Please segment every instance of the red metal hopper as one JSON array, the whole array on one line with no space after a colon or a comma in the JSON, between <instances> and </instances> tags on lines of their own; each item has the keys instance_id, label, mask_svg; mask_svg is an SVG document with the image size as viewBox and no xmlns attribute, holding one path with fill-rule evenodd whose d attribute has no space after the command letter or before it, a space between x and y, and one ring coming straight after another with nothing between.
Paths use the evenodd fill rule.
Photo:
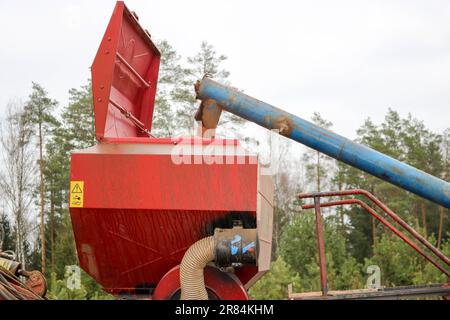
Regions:
<instances>
[{"instance_id":1,"label":"red metal hopper","mask_svg":"<svg viewBox=\"0 0 450 320\"><path fill-rule=\"evenodd\" d=\"M225 217L232 212L257 218L257 225L268 225L259 235L260 249L265 253L259 258L258 267L252 266L237 268L235 274L247 288L268 269L270 263L272 204L272 184L269 177L260 175L257 156L246 153L236 140L189 138L170 138L156 139L150 135L160 56L148 33L140 25L135 14L131 13L122 2L118 1L92 66L92 71L96 136L101 144L73 153L71 161L70 212L81 267L108 291L114 293L135 293L144 288L150 293L168 271L179 264L186 250L196 241L208 235L208 229L217 219Z\"/></svg>"}]
</instances>

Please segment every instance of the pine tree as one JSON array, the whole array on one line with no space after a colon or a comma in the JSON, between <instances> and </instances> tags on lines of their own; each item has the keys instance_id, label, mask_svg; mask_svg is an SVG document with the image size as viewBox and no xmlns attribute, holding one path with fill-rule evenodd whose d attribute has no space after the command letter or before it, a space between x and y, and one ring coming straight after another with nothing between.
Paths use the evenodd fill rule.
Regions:
<instances>
[{"instance_id":1,"label":"pine tree","mask_svg":"<svg viewBox=\"0 0 450 320\"><path fill-rule=\"evenodd\" d=\"M39 193L40 215L41 253L41 269L44 274L46 270L46 252L45 229L45 199L44 162L44 153L47 135L51 133L52 129L57 123L57 121L53 114L53 112L57 105L56 101L49 98L47 93L42 86L33 82L32 85L32 91L26 104L25 109L26 116L32 125L32 129L37 137L37 143L39 151Z\"/></svg>"},{"instance_id":2,"label":"pine tree","mask_svg":"<svg viewBox=\"0 0 450 320\"><path fill-rule=\"evenodd\" d=\"M332 177L331 182L334 188L340 191L344 190L345 187L346 189L346 177L349 173L350 167L344 163L338 161L336 164L336 171L334 177ZM346 234L345 215L345 211L343 207L344 206L338 206L337 210L339 214L339 221L341 229L344 235Z\"/></svg>"},{"instance_id":3,"label":"pine tree","mask_svg":"<svg viewBox=\"0 0 450 320\"><path fill-rule=\"evenodd\" d=\"M159 136L173 136L176 130L176 108L177 100L180 88L186 87L185 78L189 75L189 71L181 66L181 58L173 47L165 40L162 40L157 43L158 48L161 53L161 59L158 82L152 126L152 134Z\"/></svg>"},{"instance_id":4,"label":"pine tree","mask_svg":"<svg viewBox=\"0 0 450 320\"><path fill-rule=\"evenodd\" d=\"M415 119L409 114L407 118L402 119L402 131L400 139L404 146L404 161L413 166L435 176L440 176L442 171L442 157L440 148L441 140L441 136L433 133L427 130L423 122ZM433 231L436 223L438 212L437 206L422 198L410 195L402 198L406 200L411 198L415 199L414 202L416 213L417 224L422 226L421 227L426 238L428 233ZM410 202L406 201L402 206L397 205L396 210L406 215L409 210Z\"/></svg>"},{"instance_id":5,"label":"pine tree","mask_svg":"<svg viewBox=\"0 0 450 320\"><path fill-rule=\"evenodd\" d=\"M68 151L70 150L67 142L65 138L65 130L60 126L55 129L54 135L51 140L47 143L46 148L48 157L46 162L44 171L46 186L45 185L47 209L49 213L46 224L47 238L50 244L51 273L56 272L57 258L58 260L56 249L60 244L59 238L62 236L61 227L63 216L68 215L67 206L70 165Z\"/></svg>"},{"instance_id":6,"label":"pine tree","mask_svg":"<svg viewBox=\"0 0 450 320\"><path fill-rule=\"evenodd\" d=\"M193 84L205 76L212 78L219 82L226 83L230 73L222 68L222 64L228 58L224 55L218 54L212 45L205 41L202 41L199 52L195 55L188 58L188 77L185 78L184 85L179 87L175 95L175 99L180 103L180 107L177 111L177 125L183 129L191 128L194 121L194 116L198 106L193 88ZM228 131L237 132L239 127L246 121L227 112L223 112L218 126L226 126Z\"/></svg>"},{"instance_id":7,"label":"pine tree","mask_svg":"<svg viewBox=\"0 0 450 320\"><path fill-rule=\"evenodd\" d=\"M270 271L263 276L256 284L252 286L249 292L251 298L254 299L280 300L288 298L288 286L292 285L296 292L301 290L300 275L293 271L289 265L285 262L280 255L271 265Z\"/></svg>"},{"instance_id":8,"label":"pine tree","mask_svg":"<svg viewBox=\"0 0 450 320\"><path fill-rule=\"evenodd\" d=\"M69 102L68 107L64 108L61 116L62 122L62 127L64 137L68 150L64 151L68 153L74 149L81 149L93 146L96 142L95 134L94 113L92 91L92 85L91 80L88 80L88 84L84 85L79 89L73 88L69 90Z\"/></svg>"},{"instance_id":9,"label":"pine tree","mask_svg":"<svg viewBox=\"0 0 450 320\"><path fill-rule=\"evenodd\" d=\"M69 89L69 104L63 108L61 115L61 122L54 127L52 136L46 145L47 157L44 171L47 209L50 214L47 220L46 237L49 241L50 246L51 272L62 278L64 274L66 265L77 264L77 259L68 208L70 161L70 152L73 150L86 148L95 144L94 118L91 85L90 79L87 84L82 86L78 89Z\"/></svg>"},{"instance_id":10,"label":"pine tree","mask_svg":"<svg viewBox=\"0 0 450 320\"><path fill-rule=\"evenodd\" d=\"M303 160L306 164L306 176L311 182L314 181L314 191L320 192L326 185L329 180L331 168L332 159L326 155L312 149L308 149L304 154ZM331 128L332 122L328 121L321 116L318 112L314 112L312 119L313 123L322 128L327 129Z\"/></svg>"},{"instance_id":11,"label":"pine tree","mask_svg":"<svg viewBox=\"0 0 450 320\"><path fill-rule=\"evenodd\" d=\"M442 138L442 146L441 144L442 152L442 160L443 162L441 178L446 181L450 181L450 128L443 131ZM439 208L439 215L437 243L437 247L440 248L442 242L445 217L445 212L450 212L441 205Z\"/></svg>"},{"instance_id":12,"label":"pine tree","mask_svg":"<svg viewBox=\"0 0 450 320\"><path fill-rule=\"evenodd\" d=\"M14 239L13 237L11 225L8 217L3 211L0 215L0 251L12 250L14 251L15 250Z\"/></svg>"}]
</instances>

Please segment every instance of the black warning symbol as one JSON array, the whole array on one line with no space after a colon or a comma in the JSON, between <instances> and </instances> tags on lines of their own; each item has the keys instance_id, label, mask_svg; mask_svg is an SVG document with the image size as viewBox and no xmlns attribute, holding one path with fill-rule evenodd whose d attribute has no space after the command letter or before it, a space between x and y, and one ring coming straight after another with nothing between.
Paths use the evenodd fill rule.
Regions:
<instances>
[{"instance_id":1,"label":"black warning symbol","mask_svg":"<svg viewBox=\"0 0 450 320\"><path fill-rule=\"evenodd\" d=\"M80 183L76 183L71 192L74 193L83 193L83 192L79 184Z\"/></svg>"}]
</instances>

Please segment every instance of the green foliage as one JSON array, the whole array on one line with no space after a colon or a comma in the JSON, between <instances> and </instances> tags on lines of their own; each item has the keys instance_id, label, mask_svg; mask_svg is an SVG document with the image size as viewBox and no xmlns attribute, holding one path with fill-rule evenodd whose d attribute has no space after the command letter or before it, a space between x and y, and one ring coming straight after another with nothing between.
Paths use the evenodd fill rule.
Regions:
<instances>
[{"instance_id":1,"label":"green foliage","mask_svg":"<svg viewBox=\"0 0 450 320\"><path fill-rule=\"evenodd\" d=\"M177 123L176 112L176 107L177 103L189 97L188 84L185 79L189 74L189 70L181 66L181 57L171 45L165 39L156 43L161 54L161 61L160 65L156 99L152 125L152 133L157 136L172 136L176 130Z\"/></svg>"},{"instance_id":2,"label":"green foliage","mask_svg":"<svg viewBox=\"0 0 450 320\"><path fill-rule=\"evenodd\" d=\"M351 208L344 210L345 215L350 219L350 223L351 225L347 228L349 231L347 238L349 242L349 249L353 257L355 257L359 262L363 262L365 258L372 254L373 239L372 238L372 219L366 211L358 206L352 206Z\"/></svg>"},{"instance_id":3,"label":"green foliage","mask_svg":"<svg viewBox=\"0 0 450 320\"><path fill-rule=\"evenodd\" d=\"M32 91L25 106L25 115L32 125L33 124L32 131L33 129L37 136L41 135L41 130L43 134L44 133L51 133L53 126L59 123L54 115L54 111L58 104L57 101L52 99L48 97L48 93L46 91L42 86L37 83L33 82L32 85Z\"/></svg>"},{"instance_id":4,"label":"green foliage","mask_svg":"<svg viewBox=\"0 0 450 320\"><path fill-rule=\"evenodd\" d=\"M374 249L374 253L372 257L366 261L366 265L377 265L380 267L382 274L382 284L388 286L398 286L411 284L412 275L418 270L420 257L406 244L400 239L390 234L383 234Z\"/></svg>"},{"instance_id":5,"label":"green foliage","mask_svg":"<svg viewBox=\"0 0 450 320\"><path fill-rule=\"evenodd\" d=\"M225 82L229 75L229 72L222 68L222 64L228 57L218 54L212 45L206 42L202 42L198 53L191 57L187 57L187 63L183 63L182 58L172 46L165 39L157 42L157 45L161 53L161 63L160 67L157 94L155 104L154 117L152 127L152 133L157 136L189 135L193 134L194 116L197 110L198 106L194 90L194 83L206 75L218 81ZM229 130L237 130L237 126L241 125L245 121L228 113L224 112L221 117L221 126L226 125Z\"/></svg>"},{"instance_id":6,"label":"green foliage","mask_svg":"<svg viewBox=\"0 0 450 320\"><path fill-rule=\"evenodd\" d=\"M56 300L85 300L87 296L87 291L82 284L79 289L70 289L67 287L68 275L62 279L58 280L55 273L51 273L51 279L49 289L47 296L49 299Z\"/></svg>"},{"instance_id":7,"label":"green foliage","mask_svg":"<svg viewBox=\"0 0 450 320\"><path fill-rule=\"evenodd\" d=\"M302 277L305 277L307 265L314 261L317 249L316 246L316 242L314 216L308 213L302 213L293 219L293 221L290 225L286 226L281 237L280 252L288 264L292 266Z\"/></svg>"},{"instance_id":8,"label":"green foliage","mask_svg":"<svg viewBox=\"0 0 450 320\"><path fill-rule=\"evenodd\" d=\"M339 274L334 278L334 282L333 286L337 289L359 289L364 287L365 283L364 284L365 277L363 274L362 265L358 263L356 259L352 255L347 255L339 267Z\"/></svg>"},{"instance_id":9,"label":"green foliage","mask_svg":"<svg viewBox=\"0 0 450 320\"><path fill-rule=\"evenodd\" d=\"M281 249L281 255L294 271L299 273L301 277L301 285L304 290L309 291L318 291L320 288L320 276L318 264L318 259L315 229L315 218L313 212L309 211L301 214L294 219L293 223L286 227L282 236ZM363 283L362 267L350 253L348 249L346 240L337 223L334 216L330 216L324 219L325 233L326 257L329 286L334 289L353 289L360 288Z\"/></svg>"},{"instance_id":10,"label":"green foliage","mask_svg":"<svg viewBox=\"0 0 450 320\"><path fill-rule=\"evenodd\" d=\"M64 210L62 218L56 227L56 236L54 250L55 262L54 271L58 277L62 277L64 275L65 267L68 265L74 265L78 263L78 261L75 249L75 242L73 236L72 227L68 210Z\"/></svg>"},{"instance_id":11,"label":"green foliage","mask_svg":"<svg viewBox=\"0 0 450 320\"><path fill-rule=\"evenodd\" d=\"M56 273L51 274L49 289L47 296L49 299L58 300L110 300L114 298L112 296L102 291L100 287L95 282L95 281L82 271L81 276L80 286L78 288L75 286L69 286L71 274L66 273L62 279L58 279Z\"/></svg>"},{"instance_id":12,"label":"green foliage","mask_svg":"<svg viewBox=\"0 0 450 320\"><path fill-rule=\"evenodd\" d=\"M252 299L258 299L279 300L288 298L288 285L292 284L295 291L299 291L301 289L300 278L298 273L293 272L289 265L284 261L282 257L278 257L271 265L270 271L263 276L249 291L249 294Z\"/></svg>"},{"instance_id":13,"label":"green foliage","mask_svg":"<svg viewBox=\"0 0 450 320\"><path fill-rule=\"evenodd\" d=\"M5 213L1 213L0 216L0 251L13 250L15 249L14 240L12 232L12 229L8 218Z\"/></svg>"},{"instance_id":14,"label":"green foliage","mask_svg":"<svg viewBox=\"0 0 450 320\"><path fill-rule=\"evenodd\" d=\"M66 148L62 150L65 154L67 154L74 149L81 149L89 147L95 144L94 110L93 106L92 89L91 80L88 80L88 84L84 85L79 89L73 88L69 90L69 105L63 109L62 116L62 132L58 132L57 136L63 139L66 145L62 145Z\"/></svg>"},{"instance_id":15,"label":"green foliage","mask_svg":"<svg viewBox=\"0 0 450 320\"><path fill-rule=\"evenodd\" d=\"M366 260L365 265L379 265L381 272L381 277L382 285L390 287L394 286L415 285L421 284L444 283L447 281L446 276L435 267L416 252L399 238L391 234L383 234L374 249L374 255ZM442 251L448 256L450 252L450 244L447 240L443 245ZM433 235L428 239L432 244L436 241Z\"/></svg>"}]
</instances>

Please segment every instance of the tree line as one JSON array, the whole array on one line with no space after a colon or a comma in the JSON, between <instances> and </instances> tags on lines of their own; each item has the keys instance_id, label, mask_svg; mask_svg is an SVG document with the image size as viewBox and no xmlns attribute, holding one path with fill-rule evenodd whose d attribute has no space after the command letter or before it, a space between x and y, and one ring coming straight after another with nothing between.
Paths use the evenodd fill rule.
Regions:
<instances>
[{"instance_id":1,"label":"tree line","mask_svg":"<svg viewBox=\"0 0 450 320\"><path fill-rule=\"evenodd\" d=\"M7 114L1 125L1 155L3 164L0 175L0 185L3 191L0 218L0 250L13 250L26 268L42 270L50 285L50 297L65 299L96 299L109 298L91 278L82 272L82 287L73 291L66 287L67 274L66 266L78 264L68 208L70 157L71 151L95 145L95 136L91 84L89 80L85 85L69 90L69 102L62 106L38 83L33 83L31 91L25 102L13 99L7 107ZM287 297L287 284L294 284L295 291L319 290L319 279L313 217L310 211L301 211L294 201L297 194L304 191L361 188L372 192L412 225L417 228L448 255L450 252L448 210L429 202L314 151L280 138L279 169L275 177L274 240L272 269L250 291L253 297L266 299ZM391 235L359 208L347 207L326 211L325 226L327 257L331 287L337 289L364 288L365 266L376 263L381 268L383 285L398 285L442 281L442 276L419 258L414 256L406 246ZM219 81L226 83L230 73L222 67L227 56L217 53L212 45L204 41L194 56L183 59L167 41L161 40L157 45L161 52L161 64L153 123L152 134L159 137L193 133L193 116L197 108L193 84L206 74ZM357 141L441 178L448 179L450 166L450 130L437 134L428 130L422 122L410 116L403 118L393 110L389 110L383 123L377 125L368 118L357 131ZM232 133L251 146L254 142L245 135L248 122L224 112L217 133ZM332 124L316 112L311 120L322 127L332 128Z\"/></svg>"}]
</instances>

